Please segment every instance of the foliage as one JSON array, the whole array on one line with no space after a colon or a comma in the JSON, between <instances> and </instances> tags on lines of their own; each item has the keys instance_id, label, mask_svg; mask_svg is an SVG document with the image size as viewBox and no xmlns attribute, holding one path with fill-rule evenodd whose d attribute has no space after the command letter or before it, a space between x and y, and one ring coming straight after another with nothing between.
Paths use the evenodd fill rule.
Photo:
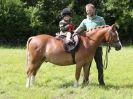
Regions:
<instances>
[{"instance_id":1,"label":"foliage","mask_svg":"<svg viewBox=\"0 0 133 99\"><path fill-rule=\"evenodd\" d=\"M132 29L133 25L132 23L133 19L133 2L130 1L132 0L121 0L121 2L118 0L83 0L85 1L79 0L0 0L0 41L3 42L11 42L16 45L16 42L21 43L25 43L28 37L35 35L44 33L47 34L51 35L55 35L55 33L59 31L58 25L59 21L60 19L61 21L60 13L62 9L68 6L72 8L73 10L73 21L77 27L80 23L86 16L85 9L85 5L88 3L92 3L96 6L97 10L97 14L104 17L106 21L107 24L111 25L116 22L119 26L119 32L122 40L129 40L133 41L133 33L132 35L133 27Z\"/></svg>"},{"instance_id":2,"label":"foliage","mask_svg":"<svg viewBox=\"0 0 133 99\"><path fill-rule=\"evenodd\" d=\"M2 4L0 14L0 40L7 42L15 42L20 41L18 40L23 41L28 34L27 33L31 31L31 27L29 26L30 22L24 11L23 6L22 8L23 4L17 4L13 2L4 2L6 3Z\"/></svg>"},{"instance_id":3,"label":"foliage","mask_svg":"<svg viewBox=\"0 0 133 99\"><path fill-rule=\"evenodd\" d=\"M122 1L116 0L105 0L105 4L104 8L106 9L102 10L105 12L104 15L106 18L107 22L112 23L111 20L112 22L111 16L114 16L115 18L116 23L119 25L119 31L121 34L119 35L123 38L121 39L129 40L127 39L133 40L132 37L133 39L133 33L132 35L133 30L132 26L133 27L132 21L133 23L133 2L130 0L120 0Z\"/></svg>"}]
</instances>

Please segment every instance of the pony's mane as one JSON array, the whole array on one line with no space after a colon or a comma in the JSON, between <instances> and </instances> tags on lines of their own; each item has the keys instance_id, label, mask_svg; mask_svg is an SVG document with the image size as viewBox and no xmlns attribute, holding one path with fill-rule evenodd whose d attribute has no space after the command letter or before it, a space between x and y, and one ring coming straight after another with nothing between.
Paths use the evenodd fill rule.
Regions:
<instances>
[{"instance_id":1,"label":"pony's mane","mask_svg":"<svg viewBox=\"0 0 133 99\"><path fill-rule=\"evenodd\" d=\"M91 29L85 32L89 32L97 29L100 29L105 28L110 26L108 25L102 25L104 26L99 26Z\"/></svg>"}]
</instances>

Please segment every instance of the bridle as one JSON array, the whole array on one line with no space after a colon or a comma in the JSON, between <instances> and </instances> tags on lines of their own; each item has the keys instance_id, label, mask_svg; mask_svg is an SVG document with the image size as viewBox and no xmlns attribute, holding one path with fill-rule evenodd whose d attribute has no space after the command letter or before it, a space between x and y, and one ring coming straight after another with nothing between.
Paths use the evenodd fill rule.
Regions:
<instances>
[{"instance_id":1,"label":"bridle","mask_svg":"<svg viewBox=\"0 0 133 99\"><path fill-rule=\"evenodd\" d=\"M108 38L112 40L110 40L111 42L108 41L107 44L105 57L104 62L104 69L107 69L108 63L108 55L111 49L111 45L116 44L114 43L119 43L121 41L119 39L114 41L113 40L112 32L109 32L110 28L107 33L109 33L109 37ZM113 42L112 43L112 41L113 41Z\"/></svg>"},{"instance_id":2,"label":"bridle","mask_svg":"<svg viewBox=\"0 0 133 99\"><path fill-rule=\"evenodd\" d=\"M114 33L110 32L110 28L108 31L109 35L109 38L107 39L111 40L107 42L109 45L114 44L120 42L119 38L118 40L114 40L113 34ZM116 30L115 32L117 32ZM116 35L117 35L117 34L116 33ZM113 42L112 43L112 41L113 41Z\"/></svg>"}]
</instances>

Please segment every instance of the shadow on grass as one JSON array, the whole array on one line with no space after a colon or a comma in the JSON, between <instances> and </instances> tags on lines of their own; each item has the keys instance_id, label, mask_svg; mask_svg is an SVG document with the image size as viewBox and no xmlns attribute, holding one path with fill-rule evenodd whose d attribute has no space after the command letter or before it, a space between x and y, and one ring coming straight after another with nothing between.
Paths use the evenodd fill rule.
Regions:
<instances>
[{"instance_id":1,"label":"shadow on grass","mask_svg":"<svg viewBox=\"0 0 133 99\"><path fill-rule=\"evenodd\" d=\"M133 88L133 84L128 84L124 85L107 85L106 84L105 89L111 89L109 88L117 89L124 88L128 88L132 89Z\"/></svg>"},{"instance_id":2,"label":"shadow on grass","mask_svg":"<svg viewBox=\"0 0 133 99\"><path fill-rule=\"evenodd\" d=\"M118 90L122 88L124 88L133 89L133 84L117 85L109 84L104 85L106 86L101 86L97 83L93 83L85 85L81 84L78 86L81 88L86 88L84 87L92 88L90 87L102 88L106 90L108 90L113 89ZM58 88L66 88L73 87L74 83L73 79L72 81L66 82L62 83L64 84L60 84L54 85ZM39 87L50 87L50 85L49 86L48 82L51 83L49 81L47 82L47 81L43 83L37 83L36 85ZM60 78L60 80L61 80L61 79Z\"/></svg>"},{"instance_id":3,"label":"shadow on grass","mask_svg":"<svg viewBox=\"0 0 133 99\"><path fill-rule=\"evenodd\" d=\"M61 85L59 85L59 88L64 88L73 87L74 82L72 81L64 83Z\"/></svg>"},{"instance_id":4,"label":"shadow on grass","mask_svg":"<svg viewBox=\"0 0 133 99\"><path fill-rule=\"evenodd\" d=\"M133 89L133 84L118 85L108 84L107 84L104 86L100 86L99 84L93 83L88 86L91 86L103 88L106 90L112 89L116 89L117 90L123 88Z\"/></svg>"},{"instance_id":5,"label":"shadow on grass","mask_svg":"<svg viewBox=\"0 0 133 99\"><path fill-rule=\"evenodd\" d=\"M66 81L65 80L63 77L55 77L57 76L53 77L52 79L50 78L51 79L47 79L43 82L37 82L37 80L35 85L39 87L51 87L51 85L55 87L62 88L67 88L73 86L73 81L68 81L70 82ZM55 80L52 80L53 79Z\"/></svg>"},{"instance_id":6,"label":"shadow on grass","mask_svg":"<svg viewBox=\"0 0 133 99\"><path fill-rule=\"evenodd\" d=\"M119 89L124 88L133 89L133 84L117 85L110 84L106 84L105 86L102 86L96 83L92 83L90 84L85 85L81 84L80 85L81 88L88 87L95 87L104 88L105 90L114 89L118 90ZM72 81L65 83L59 86L60 88L64 87L63 88L73 87L74 82Z\"/></svg>"}]
</instances>

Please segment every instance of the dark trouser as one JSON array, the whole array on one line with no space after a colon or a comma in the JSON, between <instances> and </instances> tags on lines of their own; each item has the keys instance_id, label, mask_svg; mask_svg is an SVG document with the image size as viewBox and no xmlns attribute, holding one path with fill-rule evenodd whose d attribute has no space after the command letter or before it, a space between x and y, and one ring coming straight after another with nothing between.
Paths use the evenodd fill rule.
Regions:
<instances>
[{"instance_id":1,"label":"dark trouser","mask_svg":"<svg viewBox=\"0 0 133 99\"><path fill-rule=\"evenodd\" d=\"M103 63L102 56L103 52L102 51L102 47L98 47L97 49L94 57L98 71L98 80L100 85L105 85L104 80L103 67Z\"/></svg>"}]
</instances>

